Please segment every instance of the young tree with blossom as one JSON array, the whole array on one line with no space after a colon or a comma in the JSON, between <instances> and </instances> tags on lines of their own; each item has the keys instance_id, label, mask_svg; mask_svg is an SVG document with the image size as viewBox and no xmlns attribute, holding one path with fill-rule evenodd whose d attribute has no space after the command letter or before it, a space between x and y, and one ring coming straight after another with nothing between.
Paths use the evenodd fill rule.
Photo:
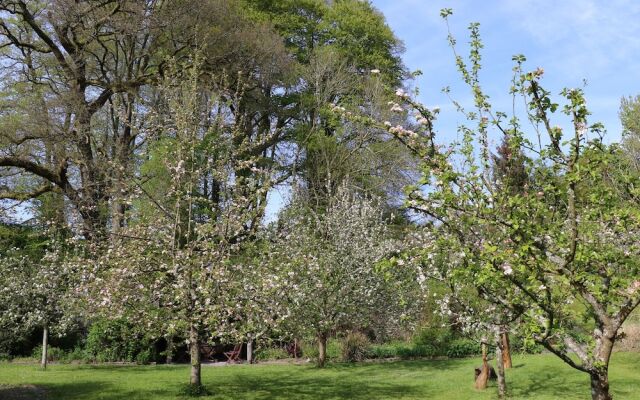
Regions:
<instances>
[{"instance_id":1,"label":"young tree with blossom","mask_svg":"<svg viewBox=\"0 0 640 400\"><path fill-rule=\"evenodd\" d=\"M290 317L289 326L297 327L297 333L311 333L317 338L319 352L318 366L323 367L326 360L326 345L329 334L349 327L354 328L365 327L375 313L383 313L396 321L406 316L400 310L399 299L389 294L382 271L378 268L378 264L397 250L398 245L391 236L381 210L376 202L358 194L342 184L330 198L326 209L320 210L309 206L302 190L298 190L290 206L282 212L273 245L266 261L276 270L279 282L287 287L287 299Z\"/></svg>"},{"instance_id":2,"label":"young tree with blossom","mask_svg":"<svg viewBox=\"0 0 640 400\"><path fill-rule=\"evenodd\" d=\"M473 111L456 104L473 126L460 126L461 141L447 144L439 143L434 126L437 112L418 103L402 91L398 92L398 112L415 111L419 129L369 121L383 126L421 158L422 176L419 185L407 189L407 205L432 220L453 239L454 251L464 255L464 261L452 276L459 282L473 282L480 297L515 312L522 309L519 330L572 367L589 375L592 400L611 400L608 377L610 356L623 323L640 302L640 282L637 275L640 252L636 238L640 231L639 176L626 162L618 145L605 143L601 124L588 124L588 109L581 89L566 89L561 92L565 104L561 107L541 85L542 68L528 73L522 70L524 56L516 56L512 93L525 99L525 111L534 128L535 140L529 140L517 116L494 111L478 80L481 62L478 24L472 24L469 65L456 52L456 62L464 81L471 87L475 102ZM531 181L522 193L497 191L491 181L490 132L503 135L513 153L522 151L530 157L525 166ZM571 121L567 128L551 124L559 110ZM445 18L451 14L450 10L442 10ZM450 35L450 41L455 50L455 40Z\"/></svg>"},{"instance_id":3,"label":"young tree with blossom","mask_svg":"<svg viewBox=\"0 0 640 400\"><path fill-rule=\"evenodd\" d=\"M496 372L498 384L498 394L501 399L506 395L505 358L503 354L509 350L505 341L505 332L517 323L524 310L523 308L505 307L502 303L502 288L485 282L478 286L477 276L460 274L473 267L469 265L470 259L458 244L458 239L447 230L436 226L427 226L414 241L414 247L402 254L402 259L406 259L409 265L417 266L419 279L427 284L423 285L427 292L432 291L436 296L437 310L444 319L450 321L450 326L479 341L482 347L482 363L475 384L476 389L486 389L491 372L487 357L487 350L490 345L495 349Z\"/></svg>"},{"instance_id":4,"label":"young tree with blossom","mask_svg":"<svg viewBox=\"0 0 640 400\"><path fill-rule=\"evenodd\" d=\"M115 317L125 317L138 321L159 334L181 334L188 338L191 361L190 386L197 391L202 391L200 345L209 338L223 338L235 335L246 311L238 300L247 286L247 264L241 257L246 245L254 241L264 212L266 193L273 183L275 165L267 160L264 148L280 132L268 132L262 137L248 137L247 132L237 127L243 122L230 118L230 110L241 108L244 85L229 89L224 80L203 73L199 56L194 56L189 66L172 63L158 94L159 101L150 115L155 119L147 124L153 131L155 143L150 149L148 161L152 167L142 169L142 175L130 177L129 186L131 210L129 223L119 231L117 237L93 264L86 283L88 298L95 308Z\"/></svg>"},{"instance_id":5,"label":"young tree with blossom","mask_svg":"<svg viewBox=\"0 0 640 400\"><path fill-rule=\"evenodd\" d=\"M69 248L62 238L53 238L39 260L17 248L9 249L0 259L0 328L17 336L29 330L37 329L42 331L42 350L41 367L46 370L48 360L48 344L50 333L64 335L78 323L72 305L73 288L79 280L78 270L74 265L65 263L65 260L73 257Z\"/></svg>"}]
</instances>

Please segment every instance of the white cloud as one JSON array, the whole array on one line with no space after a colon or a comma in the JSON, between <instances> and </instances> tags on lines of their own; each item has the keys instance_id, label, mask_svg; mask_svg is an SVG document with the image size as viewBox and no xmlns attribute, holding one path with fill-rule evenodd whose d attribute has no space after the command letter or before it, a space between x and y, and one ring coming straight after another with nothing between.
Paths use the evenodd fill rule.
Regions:
<instances>
[{"instance_id":1,"label":"white cloud","mask_svg":"<svg viewBox=\"0 0 640 400\"><path fill-rule=\"evenodd\" d=\"M640 1L636 0L395 0L374 0L373 4L382 10L398 36L405 41L407 49L404 59L410 67L422 69L426 74L419 80L425 102L445 102L436 92L443 85L456 86L460 81L454 65L451 52L446 43L446 29L439 16L439 9L446 7L454 8L454 14L450 19L452 30L458 41L461 54L466 54L467 34L465 27L471 22L480 22L484 44L482 82L498 109L508 109L510 101L504 93L508 89L512 55L520 53L527 55L526 68L545 67L545 86L555 95L565 86L580 87L584 78L588 83L586 90L587 101L593 113L592 121L603 121L614 138L619 136L620 126L617 114L620 96L640 94L640 56ZM456 97L465 97L466 89L457 86ZM443 112L442 119L447 120L449 114ZM453 126L452 117L445 125Z\"/></svg>"},{"instance_id":2,"label":"white cloud","mask_svg":"<svg viewBox=\"0 0 640 400\"><path fill-rule=\"evenodd\" d=\"M563 65L564 72L594 77L607 73L607 70L621 63L639 65L635 60L640 48L640 23L640 2L632 0L565 0L561 1L541 0L501 0L498 7L512 29L521 31L533 41L535 45L545 52L547 64Z\"/></svg>"}]
</instances>

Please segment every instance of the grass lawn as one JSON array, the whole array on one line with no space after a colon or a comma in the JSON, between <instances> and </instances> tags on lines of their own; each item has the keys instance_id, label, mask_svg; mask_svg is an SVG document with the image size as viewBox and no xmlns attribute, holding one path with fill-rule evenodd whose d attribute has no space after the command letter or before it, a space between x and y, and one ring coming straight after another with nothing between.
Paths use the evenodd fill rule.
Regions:
<instances>
[{"instance_id":1,"label":"grass lawn","mask_svg":"<svg viewBox=\"0 0 640 400\"><path fill-rule=\"evenodd\" d=\"M429 399L479 400L495 398L495 383L483 392L473 390L473 367L480 364L479 359L438 361L404 361L380 363L344 364L333 364L322 370L309 365L266 365L215 367L203 367L203 382L212 393L207 399ZM180 395L181 385L188 380L189 366L119 366L51 365L47 371L42 371L35 365L0 363L0 399L94 400L175 399L184 397ZM588 376L573 370L550 355L522 356L516 355L513 360L514 368L508 371L507 379L512 399L542 399L583 400L589 398ZM640 400L640 354L618 353L613 356L610 377L615 400Z\"/></svg>"}]
</instances>

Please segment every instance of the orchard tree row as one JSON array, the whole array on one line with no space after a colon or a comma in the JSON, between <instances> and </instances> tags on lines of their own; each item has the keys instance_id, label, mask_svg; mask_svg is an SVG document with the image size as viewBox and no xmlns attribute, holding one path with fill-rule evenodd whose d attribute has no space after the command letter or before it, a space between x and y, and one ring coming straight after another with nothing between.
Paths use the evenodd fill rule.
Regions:
<instances>
[{"instance_id":1,"label":"orchard tree row","mask_svg":"<svg viewBox=\"0 0 640 400\"><path fill-rule=\"evenodd\" d=\"M253 342L267 337L285 340L313 335L319 346L318 365L325 365L327 338L335 332L366 329L380 335L410 327L424 317L427 298L436 298L439 314L453 327L496 349L500 397L506 394L505 368L510 366L509 332L534 342L589 376L593 399L609 399L608 363L624 322L640 302L638 234L640 230L638 141L639 99L623 99L621 115L625 131L621 144L606 140L604 126L591 122L582 89L566 89L557 95L543 89L543 69L526 70L524 56L515 56L510 94L521 107L508 113L495 109L479 80L482 44L478 24L470 24L470 56L461 57L453 34L448 37L460 77L473 94L473 105L451 101L465 120L454 141L443 140L437 126L438 109L425 108L408 89L412 76L401 63L402 45L370 2L353 0L224 1L132 0L31 2L0 0L0 216L3 224L0 245L0 328L15 333L36 327L42 331L44 366L49 332L59 335L102 318L124 319L157 337L186 340L190 351L192 388L200 391L201 345L214 342ZM485 353L476 386L486 387L489 369ZM281 210L273 221L266 214L277 207ZM276 193L285 193L283 205L273 200ZM452 11L441 11L446 22Z\"/></svg>"}]
</instances>

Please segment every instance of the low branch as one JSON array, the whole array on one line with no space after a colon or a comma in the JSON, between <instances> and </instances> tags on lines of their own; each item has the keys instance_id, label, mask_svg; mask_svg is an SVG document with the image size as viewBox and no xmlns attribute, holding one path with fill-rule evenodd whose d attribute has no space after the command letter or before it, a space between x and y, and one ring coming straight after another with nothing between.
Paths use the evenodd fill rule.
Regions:
<instances>
[{"instance_id":1,"label":"low branch","mask_svg":"<svg viewBox=\"0 0 640 400\"><path fill-rule=\"evenodd\" d=\"M31 192L24 192L4 191L0 191L0 199L20 201L20 202L36 198L45 193L53 191L54 187L49 183L45 183L45 184Z\"/></svg>"}]
</instances>

